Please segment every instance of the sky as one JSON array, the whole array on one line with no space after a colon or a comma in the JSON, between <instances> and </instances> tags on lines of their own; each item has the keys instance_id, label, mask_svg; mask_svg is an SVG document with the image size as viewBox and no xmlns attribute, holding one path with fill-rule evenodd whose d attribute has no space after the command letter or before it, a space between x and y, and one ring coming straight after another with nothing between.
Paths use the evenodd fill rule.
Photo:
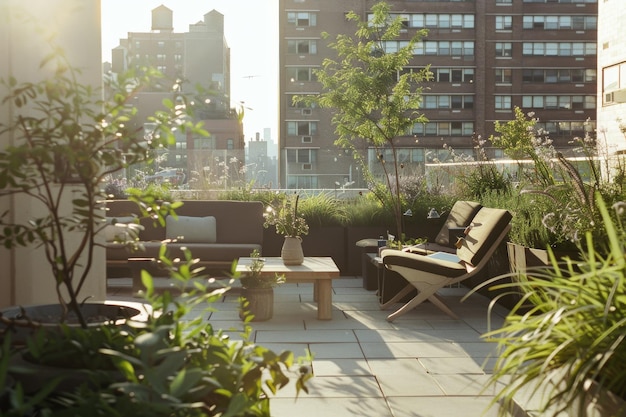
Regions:
<instances>
[{"instance_id":1,"label":"sky","mask_svg":"<svg viewBox=\"0 0 626 417\"><path fill-rule=\"evenodd\" d=\"M278 0L102 0L102 62L111 62L111 50L119 45L119 40L127 37L128 32L149 32L151 28L151 11L162 4L173 11L174 32L187 32L190 24L203 20L203 15L215 9L224 15L225 35L228 44L231 49L231 107L243 101L245 106L244 131L246 142L254 137L256 132L260 132L262 139L264 128L271 128L271 138L276 142L278 114Z\"/></svg>"}]
</instances>

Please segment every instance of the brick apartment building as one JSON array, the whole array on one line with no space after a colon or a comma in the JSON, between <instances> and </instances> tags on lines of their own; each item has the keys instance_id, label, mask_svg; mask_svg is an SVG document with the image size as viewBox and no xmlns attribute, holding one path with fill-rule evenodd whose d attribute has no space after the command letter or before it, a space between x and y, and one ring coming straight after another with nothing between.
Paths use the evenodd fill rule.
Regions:
<instances>
[{"instance_id":1,"label":"brick apartment building","mask_svg":"<svg viewBox=\"0 0 626 417\"><path fill-rule=\"evenodd\" d=\"M230 108L230 50L224 35L224 16L215 10L206 13L200 21L189 25L188 32L178 33L173 31L173 11L162 5L152 10L152 26L149 32L129 32L127 39L120 39L120 45L112 50L112 73L119 73L148 66L158 69L165 76L149 89L145 89L136 95L134 104L138 110L138 121L160 109L163 98L178 101L184 95L188 104L194 107L196 121L204 121L204 127L210 134L209 138L188 136L178 136L176 145L164 152L165 161L160 163L161 167L185 169L187 178L195 173L205 177L201 180L216 181L225 176L224 168L235 158L243 163L245 159L243 126L237 119L235 111ZM172 85L182 80L178 89L173 90Z\"/></svg>"},{"instance_id":2,"label":"brick apartment building","mask_svg":"<svg viewBox=\"0 0 626 417\"><path fill-rule=\"evenodd\" d=\"M426 0L392 1L390 10L405 21L406 31L402 36L408 38L418 29L426 28L430 32L417 49L411 66L418 68L430 64L435 80L424 84L423 111L430 121L424 125L418 124L404 137L398 138L404 162L419 168L432 159L445 156L443 144L451 145L456 152L472 154L473 137L479 135L485 138L493 134L494 121L511 120L515 105L540 117L540 125L549 131L555 147L567 153L572 137L584 135L586 126L595 127L597 95L597 40L598 0ZM354 24L345 20L345 12L354 11L365 20L375 0L279 0L280 117L279 132L281 186L289 188L333 188L337 184L352 183L363 186L352 157L333 145L336 138L328 110L296 107L290 102L294 94L319 93L320 86L311 74L332 51L325 45L339 33L354 33ZM503 153L493 149L490 156L499 158ZM390 52L397 44L388 41L386 47ZM331 34L328 40L322 38L323 31Z\"/></svg>"}]
</instances>

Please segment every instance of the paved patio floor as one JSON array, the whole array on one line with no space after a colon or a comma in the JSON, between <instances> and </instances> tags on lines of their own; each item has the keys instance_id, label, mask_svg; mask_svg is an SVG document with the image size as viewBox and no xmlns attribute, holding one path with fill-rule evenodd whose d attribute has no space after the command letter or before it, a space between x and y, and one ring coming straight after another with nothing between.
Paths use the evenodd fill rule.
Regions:
<instances>
[{"instance_id":1,"label":"paved patio floor","mask_svg":"<svg viewBox=\"0 0 626 417\"><path fill-rule=\"evenodd\" d=\"M439 293L461 320L453 320L428 302L389 324L385 318L391 311L380 311L375 292L363 290L361 277L343 277L333 281L333 318L329 321L317 321L312 284L286 284L275 289L274 317L267 322L252 323L254 341L275 351L290 350L297 355L305 355L308 348L313 356L312 366L315 377L309 381L310 392L296 399L292 383L271 400L272 416L277 417L343 417L351 416L384 417L493 417L497 415L496 406L488 409L494 390L484 388L494 361L493 352L495 345L482 340L480 335L488 330L488 299L476 294L461 303L461 298L468 290L464 288L446 288ZM216 328L237 330L243 328L238 313L238 293L232 292L215 305L218 310L208 317ZM130 287L129 279L111 279L109 292L112 299L127 299ZM501 323L506 310L498 309L490 318L495 326Z\"/></svg>"}]
</instances>

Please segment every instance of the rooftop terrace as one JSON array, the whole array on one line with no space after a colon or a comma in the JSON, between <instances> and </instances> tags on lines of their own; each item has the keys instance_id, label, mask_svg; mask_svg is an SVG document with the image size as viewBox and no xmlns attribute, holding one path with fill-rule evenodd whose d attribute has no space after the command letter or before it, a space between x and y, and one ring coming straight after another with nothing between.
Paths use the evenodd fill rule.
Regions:
<instances>
[{"instance_id":1,"label":"rooftop terrace","mask_svg":"<svg viewBox=\"0 0 626 417\"><path fill-rule=\"evenodd\" d=\"M485 411L493 397L493 388L483 391L494 362L493 353L496 344L484 342L480 336L488 330L488 299L477 294L460 303L468 288L447 288L440 291L446 302L461 319L456 321L427 302L391 323L385 320L390 311L380 311L375 292L363 289L361 277L346 276L333 281L333 318L329 321L317 321L312 284L286 284L275 289L274 317L270 321L252 323L254 341L277 352L288 350L301 357L309 348L314 357L312 366L315 377L309 381L310 394L302 393L296 401L293 383L281 391L271 402L272 416L277 417L352 416L401 417L485 416L492 417L498 415L495 407ZM234 338L244 326L238 315L238 293L234 290L215 305L218 311L206 314L216 328L231 330ZM111 299L130 299L130 279L109 279L109 295ZM491 318L493 326L502 323L506 310L497 308Z\"/></svg>"}]
</instances>

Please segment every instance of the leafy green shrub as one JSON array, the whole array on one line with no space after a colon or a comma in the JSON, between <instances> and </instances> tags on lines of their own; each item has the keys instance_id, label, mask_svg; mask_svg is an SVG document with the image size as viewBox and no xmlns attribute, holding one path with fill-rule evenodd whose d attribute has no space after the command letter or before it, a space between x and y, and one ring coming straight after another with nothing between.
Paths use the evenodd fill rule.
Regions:
<instances>
[{"instance_id":1,"label":"leafy green shrub","mask_svg":"<svg viewBox=\"0 0 626 417\"><path fill-rule=\"evenodd\" d=\"M468 173L460 177L460 181L464 186L465 192L471 199L480 199L484 194L493 192L508 193L511 188L511 181L508 175L499 171L493 163L478 164L470 168Z\"/></svg>"},{"instance_id":2,"label":"leafy green shrub","mask_svg":"<svg viewBox=\"0 0 626 417\"><path fill-rule=\"evenodd\" d=\"M346 201L345 209L347 221L347 225L352 226L390 225L395 223L394 217L392 211L383 207L382 204L369 194L367 196L358 198L353 200Z\"/></svg>"},{"instance_id":3,"label":"leafy green shrub","mask_svg":"<svg viewBox=\"0 0 626 417\"><path fill-rule=\"evenodd\" d=\"M49 364L70 361L90 366L85 372L98 377L99 385L85 383L74 387L69 391L54 391L56 379L31 396L24 394L19 383L8 393L13 398L11 408L3 411L5 416L40 415L93 415L154 417L191 416L249 416L270 417L269 393L274 394L290 381L287 372L295 363L294 354L288 351L276 353L251 341L251 328L245 323L240 341L231 341L222 330L216 329L201 313L191 320L189 316L193 309L202 306L208 311L212 311L212 303L222 297L227 287L211 290L197 280L190 281L200 273L189 251L185 251L185 260L176 263L166 257L163 245L160 260L161 266L169 272L176 296L169 290L159 293L155 290L151 275L142 270L142 281L146 289L144 296L150 307L147 321L136 322L128 321L122 326L106 326L84 329L80 328L65 332L46 332L27 346L27 350L40 357L45 356ZM305 382L312 376L306 366L301 366L296 384L296 391L306 390ZM6 345L0 357L0 381L6 378ZM102 373L102 369L117 369L117 373Z\"/></svg>"},{"instance_id":4,"label":"leafy green shrub","mask_svg":"<svg viewBox=\"0 0 626 417\"><path fill-rule=\"evenodd\" d=\"M598 197L597 204L600 211L606 236L602 240L609 245L605 256L595 250L592 234L586 233L587 249L580 252L583 261L559 261L552 255L550 267L531 269L514 276L515 282L495 285L492 289L521 290L524 296L508 315L502 328L488 332L484 337L498 343L498 357L490 383L499 388L492 404L501 403L500 414L504 416L514 408L515 397L525 388L544 402L536 412L542 415L585 415L586 396L599 394L601 390L589 384L592 382L626 400L626 299L626 235L621 223L614 223L603 201ZM497 278L482 285L492 287ZM622 410L612 415L622 415L626 410ZM511 382L503 385L503 379Z\"/></svg>"},{"instance_id":5,"label":"leafy green shrub","mask_svg":"<svg viewBox=\"0 0 626 417\"><path fill-rule=\"evenodd\" d=\"M340 226L345 225L347 221L346 204L341 200L336 199L329 193L316 193L318 194L305 195L300 199L299 212L306 220L310 226Z\"/></svg>"}]
</instances>

